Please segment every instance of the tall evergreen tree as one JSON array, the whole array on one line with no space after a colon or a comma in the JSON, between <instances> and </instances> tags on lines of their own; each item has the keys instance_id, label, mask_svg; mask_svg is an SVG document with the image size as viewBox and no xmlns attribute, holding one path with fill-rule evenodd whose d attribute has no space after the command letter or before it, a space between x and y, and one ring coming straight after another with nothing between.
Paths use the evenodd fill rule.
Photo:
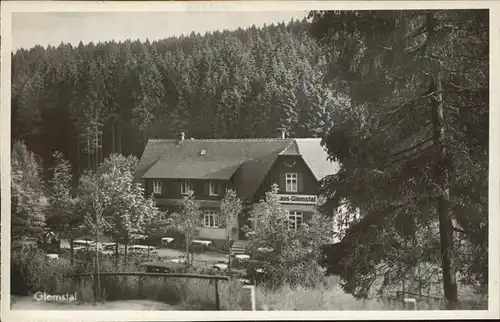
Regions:
<instances>
[{"instance_id":1,"label":"tall evergreen tree","mask_svg":"<svg viewBox=\"0 0 500 322\"><path fill-rule=\"evenodd\" d=\"M473 176L468 176L469 185L485 193L487 189L482 178L487 172L487 135L469 132L465 135L463 126L456 122L463 117L459 111L465 108L477 115L475 127L488 122L488 62L485 58L488 46L488 12L480 10L422 11L349 11L312 12L312 31L320 40L329 60L329 78L337 88L350 96L350 108L339 109L335 116L336 123L324 140L331 156L340 160L343 166L341 172L325 180L325 193L330 196L330 206L338 205L341 200L347 199L349 204L364 209L367 213L358 229L352 231L350 241L358 232L382 238L381 231L397 222L405 222L406 230L397 225L398 237L395 242L405 246L409 230L413 236L433 223L438 223L441 264L445 297L449 308L456 308L457 300L455 230L471 221L460 215L464 209L470 209L460 201L471 196L469 191L459 191L467 168L458 166L466 155L481 164ZM366 267L365 275L389 254L379 250L371 263L365 257L363 263L353 259L350 265ZM480 232L479 227L487 225L487 213L476 207L473 216L482 222L470 236ZM477 142L481 148L481 156L469 153L470 140Z\"/></svg>"}]
</instances>

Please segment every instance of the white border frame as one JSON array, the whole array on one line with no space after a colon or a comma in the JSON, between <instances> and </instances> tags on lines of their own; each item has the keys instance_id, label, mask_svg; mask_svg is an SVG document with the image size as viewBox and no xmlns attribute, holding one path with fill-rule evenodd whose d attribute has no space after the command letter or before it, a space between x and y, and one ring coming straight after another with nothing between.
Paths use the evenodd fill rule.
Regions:
<instances>
[{"instance_id":1,"label":"white border frame","mask_svg":"<svg viewBox=\"0 0 500 322\"><path fill-rule=\"evenodd\" d=\"M1 33L2 37L1 58L1 107L0 130L1 162L2 246L2 297L1 301L2 317L5 321L66 321L70 320L103 321L120 321L211 320L240 320L298 319L302 320L315 319L374 319L387 320L407 318L415 319L494 318L499 318L499 244L499 202L500 198L499 153L499 128L492 126L499 121L499 106L500 80L492 75L500 70L499 60L500 54L500 22L494 17L500 17L500 5L495 1L350 1L247 1L139 2L22 1L2 1L1 6ZM10 311L10 251L10 231L10 124L11 16L13 12L85 11L89 12L102 11L141 12L156 11L280 11L336 9L470 9L490 8L490 114L489 221L489 311L333 311L299 311L295 312L283 311L228 312L220 311L204 312L188 311L100 311Z\"/></svg>"}]
</instances>

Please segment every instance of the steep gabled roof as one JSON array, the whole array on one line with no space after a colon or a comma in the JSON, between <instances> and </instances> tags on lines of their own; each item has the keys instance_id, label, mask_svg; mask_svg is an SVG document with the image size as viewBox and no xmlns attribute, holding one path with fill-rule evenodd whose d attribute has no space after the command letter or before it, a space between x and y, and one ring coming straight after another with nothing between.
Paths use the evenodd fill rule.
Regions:
<instances>
[{"instance_id":1,"label":"steep gabled roof","mask_svg":"<svg viewBox=\"0 0 500 322\"><path fill-rule=\"evenodd\" d=\"M290 156L299 156L300 154L296 140L293 140L293 141L286 149L279 153L279 155Z\"/></svg>"},{"instance_id":2,"label":"steep gabled roof","mask_svg":"<svg viewBox=\"0 0 500 322\"><path fill-rule=\"evenodd\" d=\"M136 179L141 179L152 166L159 160L160 156L168 150L172 144L173 144L177 141L173 140L168 140L166 139L162 140L158 140L150 139L147 144L138 164L136 171Z\"/></svg>"},{"instance_id":3,"label":"steep gabled roof","mask_svg":"<svg viewBox=\"0 0 500 322\"><path fill-rule=\"evenodd\" d=\"M194 179L218 179L227 180L231 178L242 163L238 161L228 160L223 161L189 160L180 161L176 160L160 159L146 173L142 178L160 178L181 179L185 178Z\"/></svg>"},{"instance_id":4,"label":"steep gabled roof","mask_svg":"<svg viewBox=\"0 0 500 322\"><path fill-rule=\"evenodd\" d=\"M136 173L138 178L205 179L217 179L226 180L233 179L241 198L252 198L265 176L279 156L301 156L315 177L318 181L331 174L336 173L339 169L338 165L327 160L327 154L321 145L321 139L235 139L229 140L223 139L185 140L181 142L177 140L149 140L141 159Z\"/></svg>"},{"instance_id":5,"label":"steep gabled roof","mask_svg":"<svg viewBox=\"0 0 500 322\"><path fill-rule=\"evenodd\" d=\"M198 179L229 179L243 163L261 158L270 154L277 154L282 151L294 141L290 139L243 139L225 140L185 140L180 144L178 140L149 140L145 153L147 159L143 162L142 157L137 172L141 178L175 178Z\"/></svg>"},{"instance_id":6,"label":"steep gabled roof","mask_svg":"<svg viewBox=\"0 0 500 322\"><path fill-rule=\"evenodd\" d=\"M241 166L235 176L235 184L238 188L238 194L241 199L252 199L260 185L276 160L280 151L276 151L276 153L268 154L252 160L245 161Z\"/></svg>"}]
</instances>

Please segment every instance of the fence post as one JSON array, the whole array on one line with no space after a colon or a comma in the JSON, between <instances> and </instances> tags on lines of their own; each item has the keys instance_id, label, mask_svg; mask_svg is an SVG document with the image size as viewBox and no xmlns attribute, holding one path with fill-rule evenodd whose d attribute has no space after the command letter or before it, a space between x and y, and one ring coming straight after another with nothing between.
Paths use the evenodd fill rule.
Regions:
<instances>
[{"instance_id":1,"label":"fence post","mask_svg":"<svg viewBox=\"0 0 500 322\"><path fill-rule=\"evenodd\" d=\"M218 280L214 280L215 284L215 289L216 305L216 310L220 310L220 303L218 287Z\"/></svg>"},{"instance_id":2,"label":"fence post","mask_svg":"<svg viewBox=\"0 0 500 322\"><path fill-rule=\"evenodd\" d=\"M244 297L244 306L245 310L250 310L255 311L256 309L255 289L255 285L245 285L244 287L243 285Z\"/></svg>"},{"instance_id":3,"label":"fence post","mask_svg":"<svg viewBox=\"0 0 500 322\"><path fill-rule=\"evenodd\" d=\"M403 301L404 308L408 307L409 305L410 309L417 310L417 306L416 299L414 298L404 298L404 303ZM409 304L408 306L406 305Z\"/></svg>"},{"instance_id":4,"label":"fence post","mask_svg":"<svg viewBox=\"0 0 500 322\"><path fill-rule=\"evenodd\" d=\"M93 291L95 303L99 302L98 286L97 285L96 276L95 271L93 274L92 272L91 278L93 289Z\"/></svg>"}]
</instances>

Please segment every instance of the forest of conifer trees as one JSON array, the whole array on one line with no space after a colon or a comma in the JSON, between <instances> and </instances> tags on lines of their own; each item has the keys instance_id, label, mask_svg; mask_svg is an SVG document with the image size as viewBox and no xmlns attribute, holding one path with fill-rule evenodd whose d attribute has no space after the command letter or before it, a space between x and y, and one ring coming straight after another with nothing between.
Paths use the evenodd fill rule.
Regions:
<instances>
[{"instance_id":1,"label":"forest of conifer trees","mask_svg":"<svg viewBox=\"0 0 500 322\"><path fill-rule=\"evenodd\" d=\"M93 169L112 152L140 156L148 138L177 138L180 132L186 132L187 138L246 138L275 137L277 127L285 127L292 137L315 137L329 127L332 120L326 107L335 99L334 92L322 84L326 70L326 62L316 43L308 34L308 22L304 20L243 30L210 32L204 35L194 34L151 42L133 41L80 44L76 47L69 44L21 49L12 55L12 141L23 140L34 153L42 157L45 169L50 168L52 151L62 151L70 161L77 174L87 168Z\"/></svg>"}]
</instances>

